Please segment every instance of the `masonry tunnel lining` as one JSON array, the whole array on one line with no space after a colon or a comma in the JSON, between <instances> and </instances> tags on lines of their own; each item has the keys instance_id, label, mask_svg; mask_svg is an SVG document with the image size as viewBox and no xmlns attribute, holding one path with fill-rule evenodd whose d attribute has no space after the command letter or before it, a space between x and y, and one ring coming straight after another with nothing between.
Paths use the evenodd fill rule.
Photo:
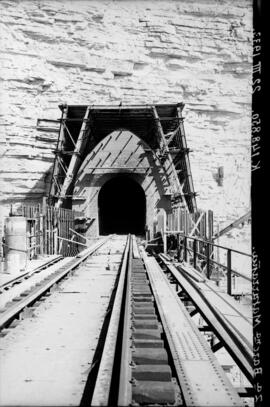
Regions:
<instances>
[{"instance_id":1,"label":"masonry tunnel lining","mask_svg":"<svg viewBox=\"0 0 270 407\"><path fill-rule=\"evenodd\" d=\"M114 233L119 234L125 234L132 233L140 236L145 234L146 212L146 200L145 193L140 184L131 177L126 175L119 175L112 178L103 185L99 193L98 200L99 222L99 235L106 235Z\"/></svg>"}]
</instances>

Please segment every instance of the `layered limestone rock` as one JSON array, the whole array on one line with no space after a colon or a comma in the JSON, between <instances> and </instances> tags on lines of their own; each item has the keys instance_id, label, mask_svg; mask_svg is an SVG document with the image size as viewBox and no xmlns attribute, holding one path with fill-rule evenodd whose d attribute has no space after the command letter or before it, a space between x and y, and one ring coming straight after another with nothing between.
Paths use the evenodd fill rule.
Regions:
<instances>
[{"instance_id":1,"label":"layered limestone rock","mask_svg":"<svg viewBox=\"0 0 270 407\"><path fill-rule=\"evenodd\" d=\"M135 1L55 1L12 1L4 0L0 2L1 14L0 34L1 42L1 92L0 121L1 183L0 192L1 208L7 207L10 203L26 199L34 201L39 200L45 194L54 157L52 153L56 143L57 133L37 132L36 127L37 118L60 118L59 103L76 104L140 104L185 102L185 127L188 146L192 151L190 155L191 166L199 209L211 208L221 223L221 227L242 214L248 209L250 201L250 126L251 104L252 20L252 0L242 0L235 2L231 0ZM223 167L224 178L222 183L217 181L218 167Z\"/></svg>"}]
</instances>

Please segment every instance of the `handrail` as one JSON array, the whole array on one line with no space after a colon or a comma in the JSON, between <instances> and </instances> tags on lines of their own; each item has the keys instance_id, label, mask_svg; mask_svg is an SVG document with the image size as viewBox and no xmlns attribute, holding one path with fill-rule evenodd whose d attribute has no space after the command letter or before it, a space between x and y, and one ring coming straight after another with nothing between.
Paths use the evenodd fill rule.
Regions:
<instances>
[{"instance_id":1,"label":"handrail","mask_svg":"<svg viewBox=\"0 0 270 407\"><path fill-rule=\"evenodd\" d=\"M227 281L227 293L232 296L232 276L237 276L251 282L252 278L233 269L232 268L232 254L234 253L242 255L247 257L251 259L252 258L251 254L250 254L237 250L227 247L215 244L210 240L205 240L199 237L187 236L183 232L177 231L167 231L166 235L176 233L180 235L180 239L177 239L177 246L179 250L178 255L179 261L183 260L188 263L191 255L193 262L192 264L195 270L198 269L199 264L196 263L201 260L205 261L204 270L206 266L206 274L209 279L212 272L212 268L214 265L226 271ZM225 264L220 263L213 259L214 249L215 247L223 249L227 251L226 256ZM197 245L201 243L204 247L205 252L203 253L198 249L201 249ZM202 272L201 266L198 270ZM181 254L182 249L183 253Z\"/></svg>"},{"instance_id":2,"label":"handrail","mask_svg":"<svg viewBox=\"0 0 270 407\"><path fill-rule=\"evenodd\" d=\"M160 257L163 263L164 263L176 280L192 299L196 304L204 318L213 329L228 351L251 383L253 383L254 378L253 373L252 346L241 333L241 331L231 324L225 315L221 314L218 310L205 295L203 291L188 274L182 272L171 263Z\"/></svg>"},{"instance_id":3,"label":"handrail","mask_svg":"<svg viewBox=\"0 0 270 407\"><path fill-rule=\"evenodd\" d=\"M183 234L183 237L187 237L185 238L190 239L200 241L206 244L208 243L209 244L212 246L218 247L226 250L230 250L236 253L247 256L251 258L252 257L251 254L239 251L240 250L231 249L231 248L215 244L210 241L204 240L200 238L189 236Z\"/></svg>"},{"instance_id":4,"label":"handrail","mask_svg":"<svg viewBox=\"0 0 270 407\"><path fill-rule=\"evenodd\" d=\"M231 269L231 273L234 275L238 276L251 282L252 280L251 278L235 270ZM210 258L209 260L210 262L215 264L225 269L229 269L228 268L226 265L219 263L216 261ZM197 251L197 256L200 256L206 259L207 259L207 256L205 254L198 252ZM193 250L192 248L188 248L186 249L190 252L193 252ZM181 247L185 247L185 245L181 244L180 245ZM228 248L228 250L233 250L229 248Z\"/></svg>"}]
</instances>

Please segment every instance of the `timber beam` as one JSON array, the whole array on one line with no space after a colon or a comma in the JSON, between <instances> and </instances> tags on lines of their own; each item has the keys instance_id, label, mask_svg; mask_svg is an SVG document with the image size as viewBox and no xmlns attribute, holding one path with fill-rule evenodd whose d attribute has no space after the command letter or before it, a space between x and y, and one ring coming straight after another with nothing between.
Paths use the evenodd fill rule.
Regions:
<instances>
[{"instance_id":1,"label":"timber beam","mask_svg":"<svg viewBox=\"0 0 270 407\"><path fill-rule=\"evenodd\" d=\"M87 142L87 138L85 134L89 129L88 122L83 121L82 125L75 147L74 152L71 158L67 171L65 179L61 188L61 193L59 198L55 206L60 208L72 183L81 163L81 154L86 143ZM90 106L87 106L85 114L84 119L88 119L90 111Z\"/></svg>"},{"instance_id":2,"label":"timber beam","mask_svg":"<svg viewBox=\"0 0 270 407\"><path fill-rule=\"evenodd\" d=\"M51 180L50 191L49 196L53 196L56 195L56 191L60 192L60 187L58 181L59 176L61 176L60 169L58 164L58 160L55 159L52 174ZM65 136L64 130L64 126L60 125L59 133L58 137L57 146L57 150L61 149ZM65 109L63 106L62 113L62 119L65 119L67 116L68 109L66 105Z\"/></svg>"},{"instance_id":3,"label":"timber beam","mask_svg":"<svg viewBox=\"0 0 270 407\"><path fill-rule=\"evenodd\" d=\"M169 167L170 168L172 169L172 173L173 173L176 185L177 191L177 192L181 194L183 193L179 178L174 165L173 160L171 156L167 142L160 122L156 107L154 106L152 107L153 115L154 119L156 119L156 124L161 143L162 148L163 152L165 152L166 155L164 164L168 163L168 166L164 165L165 171L167 171ZM189 212L189 210L188 205L184 197L183 201L184 205L188 212Z\"/></svg>"}]
</instances>

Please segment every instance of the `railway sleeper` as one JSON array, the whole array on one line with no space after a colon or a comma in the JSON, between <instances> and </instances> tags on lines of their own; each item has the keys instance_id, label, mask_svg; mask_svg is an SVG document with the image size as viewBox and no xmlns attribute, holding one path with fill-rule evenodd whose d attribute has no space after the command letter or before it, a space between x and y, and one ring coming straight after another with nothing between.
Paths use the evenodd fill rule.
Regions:
<instances>
[{"instance_id":1,"label":"railway sleeper","mask_svg":"<svg viewBox=\"0 0 270 407\"><path fill-rule=\"evenodd\" d=\"M152 296L141 294L143 295L138 295L134 296L133 294L133 300L135 303L144 302L149 302L153 301L153 297Z\"/></svg>"},{"instance_id":2,"label":"railway sleeper","mask_svg":"<svg viewBox=\"0 0 270 407\"><path fill-rule=\"evenodd\" d=\"M137 295L141 296L139 295L147 295L151 296L152 294L151 290L150 290L149 286L146 286L141 284L141 285L134 286L132 287L133 289L133 296Z\"/></svg>"},{"instance_id":3,"label":"railway sleeper","mask_svg":"<svg viewBox=\"0 0 270 407\"><path fill-rule=\"evenodd\" d=\"M133 320L133 324L134 328L143 329L157 329L159 328L159 324L157 319L155 320L142 319L140 320Z\"/></svg>"},{"instance_id":4,"label":"railway sleeper","mask_svg":"<svg viewBox=\"0 0 270 407\"><path fill-rule=\"evenodd\" d=\"M149 289L149 293L133 292L132 295L134 299L139 298L149 298L153 299L153 297L151 292Z\"/></svg>"},{"instance_id":5,"label":"railway sleeper","mask_svg":"<svg viewBox=\"0 0 270 407\"><path fill-rule=\"evenodd\" d=\"M159 339L161 338L161 334L160 330L154 329L138 329L134 328L133 331L133 338L136 339Z\"/></svg>"},{"instance_id":6,"label":"railway sleeper","mask_svg":"<svg viewBox=\"0 0 270 407\"><path fill-rule=\"evenodd\" d=\"M155 311L154 307L140 307L134 306L133 309L133 314L134 316L140 314L150 314L155 315Z\"/></svg>"},{"instance_id":7,"label":"railway sleeper","mask_svg":"<svg viewBox=\"0 0 270 407\"><path fill-rule=\"evenodd\" d=\"M135 380L146 381L171 381L172 377L172 374L171 369L167 364L161 365L152 364L152 365L148 364L146 365L138 365L133 368L133 372L132 373L133 377Z\"/></svg>"},{"instance_id":8,"label":"railway sleeper","mask_svg":"<svg viewBox=\"0 0 270 407\"><path fill-rule=\"evenodd\" d=\"M150 301L139 302L137 301L133 302L133 308L154 308L153 301L149 300Z\"/></svg>"},{"instance_id":9,"label":"railway sleeper","mask_svg":"<svg viewBox=\"0 0 270 407\"><path fill-rule=\"evenodd\" d=\"M133 341L133 345L137 348L164 348L164 341L160 339L134 339Z\"/></svg>"},{"instance_id":10,"label":"railway sleeper","mask_svg":"<svg viewBox=\"0 0 270 407\"><path fill-rule=\"evenodd\" d=\"M150 288L149 283L146 279L145 281L139 280L141 281L131 281L131 289L133 293L133 291L137 292L140 292L142 296L143 295L145 290L147 291L149 290L151 292Z\"/></svg>"},{"instance_id":11,"label":"railway sleeper","mask_svg":"<svg viewBox=\"0 0 270 407\"><path fill-rule=\"evenodd\" d=\"M163 365L168 363L168 356L166 351L164 348L160 349L154 348L135 348L135 349L132 353L132 359L134 363L141 365L148 365L146 364L155 365Z\"/></svg>"},{"instance_id":12,"label":"railway sleeper","mask_svg":"<svg viewBox=\"0 0 270 407\"><path fill-rule=\"evenodd\" d=\"M174 404L176 399L175 394L175 389L174 384L170 381L165 382L163 381L137 381L132 387L132 397L134 402L141 405L152 404L158 404L156 405L165 404Z\"/></svg>"}]
</instances>

